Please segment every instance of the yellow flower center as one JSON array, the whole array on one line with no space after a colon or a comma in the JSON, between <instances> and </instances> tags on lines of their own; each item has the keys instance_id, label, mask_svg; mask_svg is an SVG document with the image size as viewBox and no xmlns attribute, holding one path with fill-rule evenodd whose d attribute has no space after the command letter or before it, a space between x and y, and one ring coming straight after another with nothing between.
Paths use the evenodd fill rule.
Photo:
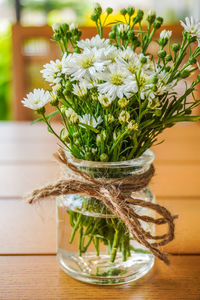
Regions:
<instances>
[{"instance_id":1,"label":"yellow flower center","mask_svg":"<svg viewBox=\"0 0 200 300\"><path fill-rule=\"evenodd\" d=\"M57 63L57 65L56 65L59 72L63 71L62 70L62 64L61 63Z\"/></svg>"},{"instance_id":2,"label":"yellow flower center","mask_svg":"<svg viewBox=\"0 0 200 300\"><path fill-rule=\"evenodd\" d=\"M115 73L111 75L110 78L110 82L115 85L122 85L123 83L124 76L122 74L118 73Z\"/></svg>"},{"instance_id":3,"label":"yellow flower center","mask_svg":"<svg viewBox=\"0 0 200 300\"><path fill-rule=\"evenodd\" d=\"M147 82L148 77L145 75L141 75L140 78L140 83L141 87L143 85Z\"/></svg>"},{"instance_id":4,"label":"yellow flower center","mask_svg":"<svg viewBox=\"0 0 200 300\"><path fill-rule=\"evenodd\" d=\"M92 66L93 66L94 61L94 57L93 56L91 57L84 57L80 60L80 64L83 69L87 69L91 67Z\"/></svg>"},{"instance_id":5,"label":"yellow flower center","mask_svg":"<svg viewBox=\"0 0 200 300\"><path fill-rule=\"evenodd\" d=\"M138 69L136 65L137 64L131 63L129 63L128 65L128 69L131 73L135 74L133 73L136 73L137 69Z\"/></svg>"}]
</instances>

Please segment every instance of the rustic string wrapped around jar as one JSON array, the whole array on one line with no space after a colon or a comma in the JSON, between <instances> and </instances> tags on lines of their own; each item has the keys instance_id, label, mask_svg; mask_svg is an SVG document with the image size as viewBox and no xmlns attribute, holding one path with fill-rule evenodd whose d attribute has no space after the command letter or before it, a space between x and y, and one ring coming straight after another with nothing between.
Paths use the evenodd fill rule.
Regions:
<instances>
[{"instance_id":1,"label":"rustic string wrapped around jar","mask_svg":"<svg viewBox=\"0 0 200 300\"><path fill-rule=\"evenodd\" d=\"M73 178L66 179L64 178L57 181L57 182L35 190L27 198L28 203L33 203L42 198L53 196L72 194L81 194L99 199L118 217L123 221L128 228L130 232L136 240L147 248L157 257L169 265L169 261L167 254L158 249L159 246L163 246L165 245L174 239L174 220L178 216L172 216L170 212L163 206L128 196L130 192L138 191L146 187L154 174L154 168L152 164L147 171L140 175L128 176L124 178L111 179L103 178L93 178L88 174L80 170L74 165L68 161L64 152L61 148L54 156L58 161L68 167L73 173ZM139 220L149 223L153 223L158 225L167 224L168 226L168 232L162 235L154 235L144 230ZM134 205L150 209L161 215L161 218L155 218L148 216L142 216L137 214L134 209Z\"/></svg>"}]
</instances>

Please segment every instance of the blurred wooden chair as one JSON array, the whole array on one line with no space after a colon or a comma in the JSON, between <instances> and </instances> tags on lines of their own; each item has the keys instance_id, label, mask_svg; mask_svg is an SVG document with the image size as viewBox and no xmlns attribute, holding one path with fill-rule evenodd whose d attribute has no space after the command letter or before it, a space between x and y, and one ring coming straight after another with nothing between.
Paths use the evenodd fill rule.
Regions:
<instances>
[{"instance_id":1,"label":"blurred wooden chair","mask_svg":"<svg viewBox=\"0 0 200 300\"><path fill-rule=\"evenodd\" d=\"M34 87L41 87L37 84L35 85L33 81L37 79L42 87L43 82L39 70L43 64L47 63L50 59L55 59L59 57L60 51L56 43L51 41L52 33L52 29L48 25L37 27L25 27L19 24L17 24L12 26L12 42L13 64L13 116L14 120L21 120L19 121L29 120L33 118L32 112L24 107L21 103L21 101L30 90ZM182 35L182 27L179 25L175 25L171 26L166 26L162 29L173 30L173 38L176 40L180 40ZM81 39L90 38L97 33L95 27L81 27L82 35ZM104 34L106 38L110 30L111 29L106 26ZM35 64L40 68L34 73L34 68ZM155 55L157 52L156 43L153 49ZM160 35L160 30L156 33L156 37ZM34 74L31 80L29 77L30 74ZM28 72L28 67L29 69L29 75Z\"/></svg>"}]
</instances>

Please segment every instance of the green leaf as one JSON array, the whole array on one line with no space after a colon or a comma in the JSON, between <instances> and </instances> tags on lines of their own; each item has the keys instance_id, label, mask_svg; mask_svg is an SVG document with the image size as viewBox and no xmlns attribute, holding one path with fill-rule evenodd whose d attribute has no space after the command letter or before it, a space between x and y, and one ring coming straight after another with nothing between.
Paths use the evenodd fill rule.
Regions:
<instances>
[{"instance_id":1,"label":"green leaf","mask_svg":"<svg viewBox=\"0 0 200 300\"><path fill-rule=\"evenodd\" d=\"M182 122L186 122L184 121L189 122L195 122L200 120L200 115L195 115L197 116L179 116L172 118L166 121L168 122L165 123L171 123Z\"/></svg>"},{"instance_id":2,"label":"green leaf","mask_svg":"<svg viewBox=\"0 0 200 300\"><path fill-rule=\"evenodd\" d=\"M48 120L54 116L60 111L57 110L53 112L46 116L46 120L47 118ZM30 124L33 125L42 121L43 121L43 118L39 118L35 120Z\"/></svg>"},{"instance_id":3,"label":"green leaf","mask_svg":"<svg viewBox=\"0 0 200 300\"><path fill-rule=\"evenodd\" d=\"M145 121L140 124L140 129L141 129L150 125L156 120L152 119L150 120Z\"/></svg>"},{"instance_id":4,"label":"green leaf","mask_svg":"<svg viewBox=\"0 0 200 300\"><path fill-rule=\"evenodd\" d=\"M87 124L81 123L82 122L78 123L83 127L85 127L85 128L90 130L96 133L100 133L98 132L100 131Z\"/></svg>"}]
</instances>

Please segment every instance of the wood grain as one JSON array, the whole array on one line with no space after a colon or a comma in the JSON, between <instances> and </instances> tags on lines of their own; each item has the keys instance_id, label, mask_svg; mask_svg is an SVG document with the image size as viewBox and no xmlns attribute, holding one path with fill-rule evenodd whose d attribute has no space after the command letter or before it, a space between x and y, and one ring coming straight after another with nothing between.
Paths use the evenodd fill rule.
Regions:
<instances>
[{"instance_id":1,"label":"wood grain","mask_svg":"<svg viewBox=\"0 0 200 300\"><path fill-rule=\"evenodd\" d=\"M0 257L0 299L3 300L51 300L85 300L89 299L100 300L118 300L167 300L171 299L176 300L199 300L200 290L200 282L199 278L200 270L200 256L176 256L171 258L172 262L170 267L165 266L162 262L156 262L155 266L147 275L135 282L120 286L110 287L89 285L75 280L67 276L57 265L55 256L27 256L17 257L16 256Z\"/></svg>"}]
</instances>

